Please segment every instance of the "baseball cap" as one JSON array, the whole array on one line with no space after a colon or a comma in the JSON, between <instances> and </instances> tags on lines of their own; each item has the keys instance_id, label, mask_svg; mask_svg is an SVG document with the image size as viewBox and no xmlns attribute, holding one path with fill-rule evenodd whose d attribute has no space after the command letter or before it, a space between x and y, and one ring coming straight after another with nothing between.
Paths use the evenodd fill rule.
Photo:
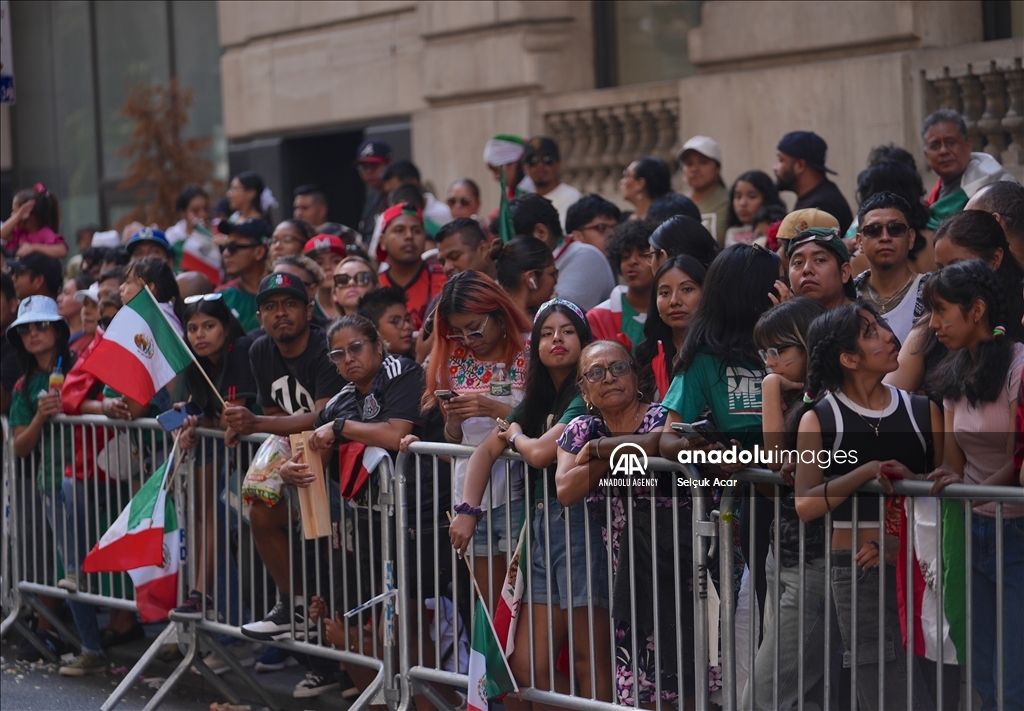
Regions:
<instances>
[{"instance_id":1,"label":"baseball cap","mask_svg":"<svg viewBox=\"0 0 1024 711\"><path fill-rule=\"evenodd\" d=\"M100 299L99 296L99 282L95 280L87 289L76 291L74 295L74 301L78 303L83 303L87 298L92 301L98 304Z\"/></svg>"},{"instance_id":2,"label":"baseball cap","mask_svg":"<svg viewBox=\"0 0 1024 711\"><path fill-rule=\"evenodd\" d=\"M93 233L92 247L113 248L118 248L121 244L121 237L117 230L110 230Z\"/></svg>"},{"instance_id":3,"label":"baseball cap","mask_svg":"<svg viewBox=\"0 0 1024 711\"><path fill-rule=\"evenodd\" d=\"M161 230L145 227L134 234L125 244L125 248L130 256L140 242L153 242L163 248L169 257L172 252L170 244L165 235Z\"/></svg>"},{"instance_id":4,"label":"baseball cap","mask_svg":"<svg viewBox=\"0 0 1024 711\"><path fill-rule=\"evenodd\" d=\"M65 319L59 315L56 301L50 297L38 295L33 295L27 297L20 302L16 319L7 330L8 341L20 348L22 344L21 335L17 332L16 327L28 323L49 322L57 324L57 328L62 329L66 335L70 335L70 329Z\"/></svg>"},{"instance_id":5,"label":"baseball cap","mask_svg":"<svg viewBox=\"0 0 1024 711\"><path fill-rule=\"evenodd\" d=\"M534 155L550 155L556 160L560 160L560 155L557 143L550 137L538 135L531 138L525 143L525 151L523 159L527 160Z\"/></svg>"},{"instance_id":6,"label":"baseball cap","mask_svg":"<svg viewBox=\"0 0 1024 711\"><path fill-rule=\"evenodd\" d=\"M33 252L20 259L13 259L8 261L9 270L12 275L25 271L30 271L35 274L43 277L47 289L54 293L59 293L63 284L63 271L60 260L38 252Z\"/></svg>"},{"instance_id":7,"label":"baseball cap","mask_svg":"<svg viewBox=\"0 0 1024 711\"><path fill-rule=\"evenodd\" d=\"M722 163L722 158L720 146L714 139L704 136L694 136L686 141L677 155L677 161L682 162L688 152L694 151L717 162L720 166Z\"/></svg>"},{"instance_id":8,"label":"baseball cap","mask_svg":"<svg viewBox=\"0 0 1024 711\"><path fill-rule=\"evenodd\" d=\"M385 232L389 224L395 219L403 215L414 216L423 224L423 216L420 209L407 203L403 202L390 207L382 213L381 224L381 236ZM383 245L383 238L377 243L376 254L377 260L382 263L387 259L387 252Z\"/></svg>"},{"instance_id":9,"label":"baseball cap","mask_svg":"<svg viewBox=\"0 0 1024 711\"><path fill-rule=\"evenodd\" d=\"M392 148L388 143L378 140L364 140L359 146L357 150L357 155L354 164L367 163L389 163L393 156Z\"/></svg>"},{"instance_id":10,"label":"baseball cap","mask_svg":"<svg viewBox=\"0 0 1024 711\"><path fill-rule=\"evenodd\" d=\"M842 264L850 261L850 255L845 243L839 233L838 229L816 228L811 228L802 231L787 243L786 250L787 257L791 256L798 247L811 242L815 242L836 254Z\"/></svg>"},{"instance_id":11,"label":"baseball cap","mask_svg":"<svg viewBox=\"0 0 1024 711\"><path fill-rule=\"evenodd\" d=\"M261 218L253 218L239 222L221 221L217 226L219 232L223 234L237 234L259 242L265 242L273 232L273 230L269 222Z\"/></svg>"},{"instance_id":12,"label":"baseball cap","mask_svg":"<svg viewBox=\"0 0 1024 711\"><path fill-rule=\"evenodd\" d=\"M839 221L829 213L817 208L806 208L791 212L783 219L777 232L777 240L791 240L799 233L811 228L839 229Z\"/></svg>"},{"instance_id":13,"label":"baseball cap","mask_svg":"<svg viewBox=\"0 0 1024 711\"><path fill-rule=\"evenodd\" d=\"M309 303L309 297L305 286L299 277L286 273L272 273L262 278L255 299L258 306L269 297L278 294L290 294L300 299L305 303Z\"/></svg>"},{"instance_id":14,"label":"baseball cap","mask_svg":"<svg viewBox=\"0 0 1024 711\"><path fill-rule=\"evenodd\" d=\"M784 135L777 145L778 151L794 158L805 160L809 166L824 173L837 174L824 166L827 160L827 144L822 138L813 132L807 131L794 131Z\"/></svg>"},{"instance_id":15,"label":"baseball cap","mask_svg":"<svg viewBox=\"0 0 1024 711\"><path fill-rule=\"evenodd\" d=\"M336 254L343 256L347 256L346 244L338 235L320 233L306 242L304 246L303 253L308 256L316 253L322 250L328 250Z\"/></svg>"}]
</instances>

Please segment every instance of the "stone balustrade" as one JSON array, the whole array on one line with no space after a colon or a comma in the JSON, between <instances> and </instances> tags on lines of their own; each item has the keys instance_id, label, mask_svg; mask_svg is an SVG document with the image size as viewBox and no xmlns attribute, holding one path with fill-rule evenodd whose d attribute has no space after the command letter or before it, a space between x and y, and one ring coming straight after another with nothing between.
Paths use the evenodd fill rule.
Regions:
<instances>
[{"instance_id":1,"label":"stone balustrade","mask_svg":"<svg viewBox=\"0 0 1024 711\"><path fill-rule=\"evenodd\" d=\"M1015 56L949 65L921 70L925 115L941 108L955 109L963 115L974 150L989 153L1013 172L1024 165L1024 71L1019 46Z\"/></svg>"},{"instance_id":2,"label":"stone balustrade","mask_svg":"<svg viewBox=\"0 0 1024 711\"><path fill-rule=\"evenodd\" d=\"M651 84L581 92L540 98L538 108L544 130L559 143L563 167L563 180L585 192L596 192L610 197L618 195L618 184L624 169L636 158L647 154L658 156L674 166L676 153L679 148L679 82L663 82ZM674 182L681 181L681 175L674 173Z\"/></svg>"}]
</instances>

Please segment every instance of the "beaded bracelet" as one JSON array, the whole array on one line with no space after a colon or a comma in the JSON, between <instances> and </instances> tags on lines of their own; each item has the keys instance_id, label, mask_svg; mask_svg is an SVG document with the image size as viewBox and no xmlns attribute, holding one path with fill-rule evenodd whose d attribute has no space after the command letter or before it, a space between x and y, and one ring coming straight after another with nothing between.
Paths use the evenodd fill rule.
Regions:
<instances>
[{"instance_id":1,"label":"beaded bracelet","mask_svg":"<svg viewBox=\"0 0 1024 711\"><path fill-rule=\"evenodd\" d=\"M480 507L471 505L465 502L460 503L455 505L453 510L457 514L466 514L474 516L478 521L484 517L484 510Z\"/></svg>"}]
</instances>

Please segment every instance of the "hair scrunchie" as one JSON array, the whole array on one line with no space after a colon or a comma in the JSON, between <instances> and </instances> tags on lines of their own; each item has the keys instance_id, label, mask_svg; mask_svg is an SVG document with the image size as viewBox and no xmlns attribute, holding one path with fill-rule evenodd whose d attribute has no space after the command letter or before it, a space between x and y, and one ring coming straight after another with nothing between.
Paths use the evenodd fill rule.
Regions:
<instances>
[{"instance_id":1,"label":"hair scrunchie","mask_svg":"<svg viewBox=\"0 0 1024 711\"><path fill-rule=\"evenodd\" d=\"M1006 333L1006 330L1004 326L998 325L993 330L993 338L997 338L996 339L1004 337Z\"/></svg>"},{"instance_id":2,"label":"hair scrunchie","mask_svg":"<svg viewBox=\"0 0 1024 711\"><path fill-rule=\"evenodd\" d=\"M278 207L278 203L271 190L269 187L265 187L259 197L262 211L266 214L272 209Z\"/></svg>"},{"instance_id":3,"label":"hair scrunchie","mask_svg":"<svg viewBox=\"0 0 1024 711\"><path fill-rule=\"evenodd\" d=\"M35 191L44 195L48 192L46 187L40 181L34 184L33 188Z\"/></svg>"},{"instance_id":4,"label":"hair scrunchie","mask_svg":"<svg viewBox=\"0 0 1024 711\"><path fill-rule=\"evenodd\" d=\"M803 396L803 402L809 404L813 403L814 402L814 398L809 392L805 392Z\"/></svg>"}]
</instances>

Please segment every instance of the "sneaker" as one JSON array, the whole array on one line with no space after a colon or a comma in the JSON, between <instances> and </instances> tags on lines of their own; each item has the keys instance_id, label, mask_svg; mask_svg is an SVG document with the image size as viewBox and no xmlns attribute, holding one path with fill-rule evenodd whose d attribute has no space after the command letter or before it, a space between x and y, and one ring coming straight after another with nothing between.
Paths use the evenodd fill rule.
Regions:
<instances>
[{"instance_id":1,"label":"sneaker","mask_svg":"<svg viewBox=\"0 0 1024 711\"><path fill-rule=\"evenodd\" d=\"M339 683L341 690L341 696L345 699L352 699L358 697L361 692L357 687L347 672L339 671L336 677Z\"/></svg>"},{"instance_id":2,"label":"sneaker","mask_svg":"<svg viewBox=\"0 0 1024 711\"><path fill-rule=\"evenodd\" d=\"M93 674L106 673L108 666L108 661L106 657L92 652L84 652L73 658L70 662L59 668L59 674L65 676L83 676L89 674Z\"/></svg>"},{"instance_id":3,"label":"sneaker","mask_svg":"<svg viewBox=\"0 0 1024 711\"><path fill-rule=\"evenodd\" d=\"M58 635L46 630L35 630L35 634L59 659L67 650L67 646ZM15 659L19 661L32 662L41 661L43 656L26 638L15 652Z\"/></svg>"},{"instance_id":4,"label":"sneaker","mask_svg":"<svg viewBox=\"0 0 1024 711\"><path fill-rule=\"evenodd\" d=\"M241 627L242 633L251 638L265 641L291 639L291 629L292 617L289 613L285 601L279 601L263 620L246 624ZM316 635L316 626L307 620L304 613L304 605L295 605L294 619L297 640L313 639Z\"/></svg>"},{"instance_id":5,"label":"sneaker","mask_svg":"<svg viewBox=\"0 0 1024 711\"><path fill-rule=\"evenodd\" d=\"M203 593L193 590L181 605L173 609L172 612L176 617L197 620L202 619L204 607L204 597ZM216 618L216 613L213 607L214 603L210 596L205 596L205 608L207 618L212 620Z\"/></svg>"},{"instance_id":6,"label":"sneaker","mask_svg":"<svg viewBox=\"0 0 1024 711\"><path fill-rule=\"evenodd\" d=\"M67 572L63 578L57 582L57 587L70 593L78 593L78 581L76 572Z\"/></svg>"},{"instance_id":7,"label":"sneaker","mask_svg":"<svg viewBox=\"0 0 1024 711\"><path fill-rule=\"evenodd\" d=\"M254 670L258 673L264 673L276 671L280 671L286 668L298 665L298 661L290 654L281 648L275 647L268 647L256 662Z\"/></svg>"},{"instance_id":8,"label":"sneaker","mask_svg":"<svg viewBox=\"0 0 1024 711\"><path fill-rule=\"evenodd\" d=\"M238 663L245 668L251 668L256 662L247 645L233 645L225 649L235 656ZM222 675L231 669L227 661L214 652L209 652L201 659L215 674ZM199 670L193 667L191 671L195 674L200 675Z\"/></svg>"},{"instance_id":9,"label":"sneaker","mask_svg":"<svg viewBox=\"0 0 1024 711\"><path fill-rule=\"evenodd\" d=\"M297 684L293 692L293 698L308 698L317 697L323 694L340 688L340 683L332 678L321 676L313 672L307 672L305 678Z\"/></svg>"}]
</instances>

